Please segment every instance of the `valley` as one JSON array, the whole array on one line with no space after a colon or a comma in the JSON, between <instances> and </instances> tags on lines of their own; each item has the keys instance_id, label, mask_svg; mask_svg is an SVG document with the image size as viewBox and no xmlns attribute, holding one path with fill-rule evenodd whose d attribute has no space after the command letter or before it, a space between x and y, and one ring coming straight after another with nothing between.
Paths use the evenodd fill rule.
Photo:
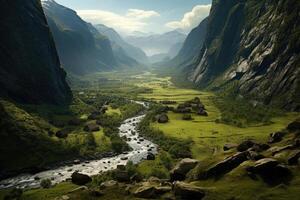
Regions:
<instances>
[{"instance_id":1,"label":"valley","mask_svg":"<svg viewBox=\"0 0 300 200\"><path fill-rule=\"evenodd\" d=\"M15 0L1 2L0 13L0 200L140 200L144 199L189 200L299 200L300 190L300 0L188 0L165 0L155 2L151 0L106 1L98 0Z\"/></svg>"},{"instance_id":2,"label":"valley","mask_svg":"<svg viewBox=\"0 0 300 200\"><path fill-rule=\"evenodd\" d=\"M74 106L81 111L78 117L86 124L95 123L87 111L90 106L100 104L99 99L103 102L108 104L105 116L110 120L117 116L121 116L125 119L132 117L142 110L132 111L132 107L126 108L119 105L121 99L126 102L130 100L144 101L151 104L146 113L147 117L141 121L141 125L136 127L139 134L148 140L143 140L142 145L149 140L157 144L159 151L153 150L156 160L147 160L148 145L140 147L133 138L127 141L132 150L128 153L122 154L124 150L114 151L112 147L112 138L106 128L105 121L100 125L100 131L92 132L93 140L96 146L78 158L74 157L75 161L65 162L66 167L60 164L57 169L38 173L34 175L8 179L12 181L23 180L19 183L27 188L38 187L40 180L50 179L52 184L60 183L50 189L43 189L25 190L22 199L53 199L63 195L67 191L71 191L76 187L68 181L73 172L77 171L84 174L94 175L92 188L99 184L103 183L105 179L98 182L98 172L102 173L102 178L112 176L105 170L111 170L127 164L127 159L138 165L135 170L143 177L147 178L154 176L160 178L169 178L169 168L174 165L178 159L188 156L206 163L213 163L217 160L227 156L229 152L222 150L225 144L238 144L247 140L254 140L262 143L268 140L270 133L282 130L291 122L299 118L299 113L283 112L273 116L264 123L252 123L244 127L240 127L220 122L222 113L216 103L216 98L220 101L222 97L215 93L180 87L173 83L171 78L155 74L155 71L127 72L107 72L90 75L82 78L82 85L75 86L73 93L78 94L77 101L81 100L80 104L74 102ZM191 112L191 119L186 120L182 119L185 114L167 111L168 123L159 123L148 118L157 112L157 105L161 108L164 104L174 108L183 103L198 97L204 105L208 115L202 116ZM211 187L218 187L216 193L206 199L214 199L223 190L227 190L227 179L232 179L239 174L241 169L236 169L226 177L217 182L203 181L195 183ZM87 134L77 128L63 140L71 142ZM115 157L105 158L95 156L97 152L111 152L115 152ZM69 194L73 197L80 198L89 194L80 191ZM123 132L129 134L130 130L119 128L120 136L124 142ZM69 115L63 115L56 119L70 119ZM104 196L111 198L112 194L105 190ZM9 182L1 181L2 186L9 187ZM243 176L244 181L248 184L254 184ZM140 130L141 126L150 128L146 130ZM2 190L0 194L4 195L8 190ZM182 155L184 147L188 152ZM97 85L97 80L101 81L101 86ZM164 134L157 139L156 134ZM99 115L98 121L104 120ZM150 119L148 126L144 124ZM165 144L166 140L172 145ZM173 148L180 148L179 152ZM140 163L140 159L146 159ZM255 188L259 185L251 185ZM128 123L133 120L126 120ZM249 188L250 192L254 188ZM228 187L235 185L229 184ZM247 113L251 115L256 113Z\"/></svg>"}]
</instances>

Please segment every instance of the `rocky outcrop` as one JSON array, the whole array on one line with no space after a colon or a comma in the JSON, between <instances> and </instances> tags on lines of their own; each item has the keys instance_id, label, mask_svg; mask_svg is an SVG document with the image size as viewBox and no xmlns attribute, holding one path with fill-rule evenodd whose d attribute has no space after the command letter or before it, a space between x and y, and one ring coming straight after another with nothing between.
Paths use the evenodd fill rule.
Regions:
<instances>
[{"instance_id":1,"label":"rocky outcrop","mask_svg":"<svg viewBox=\"0 0 300 200\"><path fill-rule=\"evenodd\" d=\"M235 1L227 0L222 1L214 0L212 6L207 25L208 29L202 50L199 53L198 59L191 65L187 65L185 71L188 71L188 79L200 87L208 87L212 89L219 89L227 86L231 86L233 91L243 96L265 104L273 104L289 110L300 110L300 93L298 92L300 88L300 65L299 30L300 21L299 18L300 4L298 0L293 0L289 1L283 0L276 1L268 0L259 1L251 0L246 1L242 0Z\"/></svg>"},{"instance_id":2,"label":"rocky outcrop","mask_svg":"<svg viewBox=\"0 0 300 200\"><path fill-rule=\"evenodd\" d=\"M196 199L200 200L205 197L205 189L200 187L195 186L187 183L181 182L176 182L174 186L174 192L176 196L177 197L181 199Z\"/></svg>"},{"instance_id":3,"label":"rocky outcrop","mask_svg":"<svg viewBox=\"0 0 300 200\"><path fill-rule=\"evenodd\" d=\"M186 159L183 159L178 163L176 165L171 171L170 173L170 177L171 181L177 181L177 180L181 181L185 179L188 172L194 168L195 168L199 161L197 160L192 159L188 158L184 158Z\"/></svg>"},{"instance_id":4,"label":"rocky outcrop","mask_svg":"<svg viewBox=\"0 0 300 200\"><path fill-rule=\"evenodd\" d=\"M55 45L48 27L48 25L39 0L29 0L25 2L20 0L14 1L4 1L1 3L0 14L1 22L0 31L1 35L0 42L0 60L1 64L0 73L0 96L13 99L25 103L35 103L66 104L70 102L72 95L70 90L65 80L66 74L60 66L60 62L57 54Z\"/></svg>"}]
</instances>

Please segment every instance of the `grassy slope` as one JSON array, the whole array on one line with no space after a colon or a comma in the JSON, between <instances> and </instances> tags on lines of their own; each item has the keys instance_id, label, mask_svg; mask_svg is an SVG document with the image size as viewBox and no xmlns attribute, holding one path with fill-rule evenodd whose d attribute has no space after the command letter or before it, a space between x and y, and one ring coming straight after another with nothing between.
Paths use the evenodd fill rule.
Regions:
<instances>
[{"instance_id":1,"label":"grassy slope","mask_svg":"<svg viewBox=\"0 0 300 200\"><path fill-rule=\"evenodd\" d=\"M193 115L194 120L190 121L186 121L182 120L182 114L180 114L169 112L170 122L166 124L153 123L153 126L161 130L166 134L178 138L191 138L195 143L192 149L194 158L201 159L214 154L220 151L225 143L237 143L245 139L252 138L258 140L264 141L269 135L271 133L285 128L288 123L297 118L300 115L296 113L288 113L280 117L276 117L272 119L273 124L267 125L258 124L245 128L240 128L238 127L215 122L215 120L221 118L221 113L212 100L215 94L208 92L204 92L191 89L183 89L176 87L170 82L170 78L164 78L148 77L148 82L139 84L137 85L147 88L147 87L152 89L154 93L148 94L141 94L140 97L157 101L164 100L173 100L179 103L192 99L195 97L199 97L206 107L209 115L208 117Z\"/></svg>"}]
</instances>

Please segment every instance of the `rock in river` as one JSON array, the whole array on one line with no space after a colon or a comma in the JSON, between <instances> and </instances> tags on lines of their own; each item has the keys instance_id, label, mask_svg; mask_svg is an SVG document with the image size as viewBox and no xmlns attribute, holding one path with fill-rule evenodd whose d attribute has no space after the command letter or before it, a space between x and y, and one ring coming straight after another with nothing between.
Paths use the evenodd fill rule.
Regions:
<instances>
[{"instance_id":1,"label":"rock in river","mask_svg":"<svg viewBox=\"0 0 300 200\"><path fill-rule=\"evenodd\" d=\"M87 175L76 172L74 172L71 177L72 178L72 182L75 184L80 185L84 185L92 181L91 177L90 177Z\"/></svg>"}]
</instances>

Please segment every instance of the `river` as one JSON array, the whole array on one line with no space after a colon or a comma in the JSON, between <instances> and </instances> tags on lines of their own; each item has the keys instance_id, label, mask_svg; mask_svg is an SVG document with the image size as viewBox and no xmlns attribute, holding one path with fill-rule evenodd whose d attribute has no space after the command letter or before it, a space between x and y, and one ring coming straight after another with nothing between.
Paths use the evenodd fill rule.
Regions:
<instances>
[{"instance_id":1,"label":"river","mask_svg":"<svg viewBox=\"0 0 300 200\"><path fill-rule=\"evenodd\" d=\"M125 152L122 154L117 156L91 161L87 161L82 163L63 166L53 169L45 171L35 174L23 174L7 179L0 181L0 189L15 187L22 188L40 188L40 181L44 179L50 179L53 185L65 181L70 178L73 172L77 171L84 174L91 176L99 174L99 173L111 170L116 169L118 165L126 165L129 160L136 164L146 159L149 153L157 154L157 145L148 140L147 140L140 136L137 130L137 126L140 121L145 117L145 115L141 115L125 120L119 128L119 133L120 137L127 137L126 143L133 149L129 152ZM142 102L135 102L145 106L147 106Z\"/></svg>"}]
</instances>

